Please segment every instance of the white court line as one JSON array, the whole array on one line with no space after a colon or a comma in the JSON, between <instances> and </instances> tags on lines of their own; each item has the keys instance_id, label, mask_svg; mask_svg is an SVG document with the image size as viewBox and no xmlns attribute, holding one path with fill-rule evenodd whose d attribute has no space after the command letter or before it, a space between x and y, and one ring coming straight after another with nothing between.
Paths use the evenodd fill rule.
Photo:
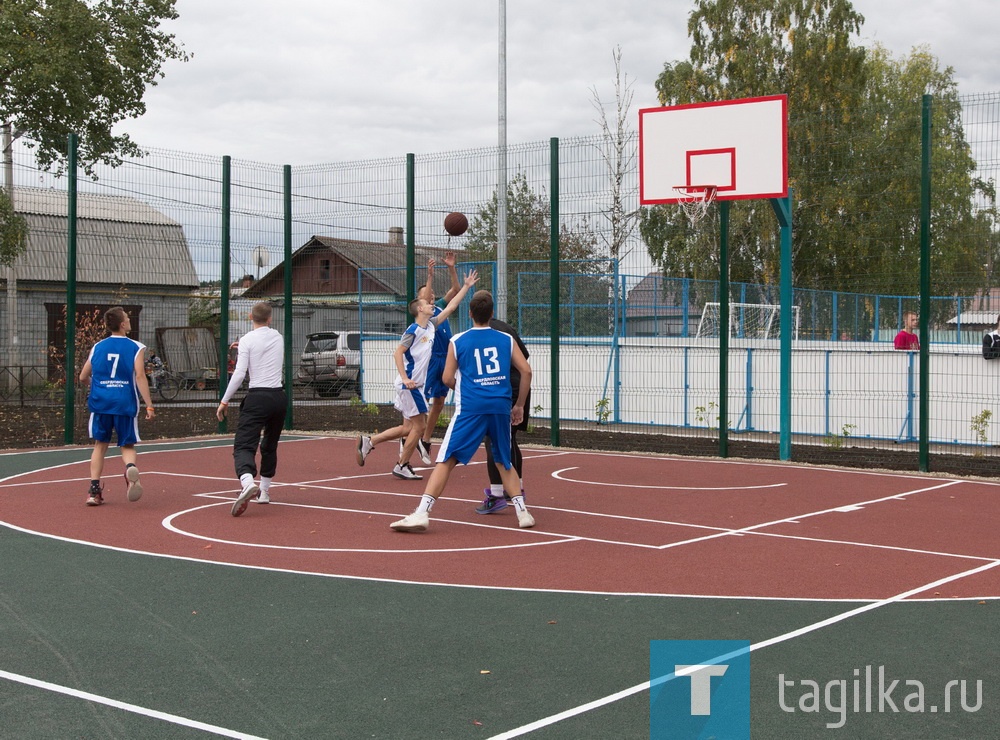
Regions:
<instances>
[{"instance_id":1,"label":"white court line","mask_svg":"<svg viewBox=\"0 0 1000 740\"><path fill-rule=\"evenodd\" d=\"M567 471L579 470L579 467L569 467L552 472L551 477L561 481L586 485L634 489L673 490L698 491L722 491L745 490L754 490L784 487L789 484L782 483L755 485L744 485L715 487L701 486L696 487L664 485L648 485L628 484L617 482L599 482L591 480L570 478L564 475Z\"/></svg>"},{"instance_id":2,"label":"white court line","mask_svg":"<svg viewBox=\"0 0 1000 740\"><path fill-rule=\"evenodd\" d=\"M715 534L658 547L666 548L730 535L741 536L745 534L860 546L940 556L981 560L985 558L977 556L930 551L867 543L856 543L752 531L753 529L779 523L792 522L833 511L838 512L843 511L843 506L821 511L803 514L785 519L735 530L691 523L649 519L550 507L535 506L534 509L565 512L616 519L680 526L714 531ZM697 594L680 594L601 592L591 591L507 588L501 590L531 591L609 595L637 595L682 598L758 599L765 600L822 602L827 601L867 601L867 599L819 599L813 598L753 596L747 597L727 595ZM21 528L6 522L0 521L0 525L35 535L43 536L58 540L124 552L186 560L190 558L104 545L84 540L80 540L52 535L48 533ZM222 565L228 565L286 572L361 580L439 586L452 586L456 584L376 578L372 578L254 566L245 566L234 563L215 563ZM534 546L545 544L560 544L577 541L589 541L617 545L648 548L650 546L632 542L617 541L541 532L537 529L536 533L565 538L554 542L517 545L517 547ZM940 485L896 494L862 503L869 504L895 499L901 499L914 494L952 485L969 482L978 485L990 482L986 481L970 481L963 479L945 479ZM315 485L317 483L279 483L275 485L292 487L309 485L322 490L369 493L380 495L403 496L410 497L414 494ZM719 464L755 465L763 467L793 468L797 469L826 471L828 469L797 466L791 464L750 462L735 460L702 460L698 461ZM935 480L930 476L922 475L894 474L875 471L861 471L850 469L829 469L830 471L851 474L863 474L911 480ZM78 460L14 474L0 480L0 488L3 483L32 473L85 463L87 460ZM539 458L585 454L589 456L616 457L635 457L625 454L603 453L582 453L574 451L561 451L533 456ZM179 473L157 472L156 474L204 479L206 476ZM184 452L199 448L188 448L180 450L158 450L154 452ZM489 526L474 524L464 521L454 523L472 526ZM311 441L318 438L288 440L290 442ZM356 476L344 476L337 478L324 480L342 480ZM192 562L214 562L191 558ZM937 601L940 599L918 599L917 601ZM969 599L993 598L993 596L985 597L969 597ZM217 492L221 496L227 496L229 492ZM476 586L462 585L458 587L479 588ZM195 494L211 498L212 494ZM689 461L689 458L676 458L681 461ZM214 478L218 480L229 480L229 478ZM429 550L431 554L442 550ZM471 501L468 499L454 499L461 501ZM401 552L393 550L388 552L396 553ZM332 437L322 439L340 439ZM219 446L228 446L228 442ZM235 544L246 545L242 542Z\"/></svg>"},{"instance_id":3,"label":"white court line","mask_svg":"<svg viewBox=\"0 0 1000 740\"><path fill-rule=\"evenodd\" d=\"M551 542L532 542L516 544L458 548L438 548L426 550L403 549L343 548L308 547L254 543L246 541L233 541L194 533L181 529L173 524L173 520L177 517L202 510L231 504L232 498L220 502L192 508L174 513L163 519L161 523L164 528L179 535L219 544L225 544L241 547L282 550L283 551L359 553L394 555L427 554L502 550L541 546L571 542L580 539L570 535L560 535L526 529L515 529L509 526L500 526L437 518L434 521L494 529L552 538ZM398 519L398 514L367 510L299 504L286 504L271 502L270 506L285 506L334 512L374 515ZM199 494L204 497L217 498L206 494Z\"/></svg>"},{"instance_id":4,"label":"white court line","mask_svg":"<svg viewBox=\"0 0 1000 740\"><path fill-rule=\"evenodd\" d=\"M800 520L837 512L839 507L832 507L827 509L796 515L777 520L761 523L723 532L671 543L661 546L663 550L683 545L715 539L720 537L750 533L762 528L788 523L799 523ZM858 505L864 506L896 499L902 499L918 493L923 493L947 487L961 483L961 481L950 480L938 485L926 487L862 502Z\"/></svg>"},{"instance_id":5,"label":"white court line","mask_svg":"<svg viewBox=\"0 0 1000 740\"><path fill-rule=\"evenodd\" d=\"M704 662L711 664L743 654L775 645L819 630L881 607L904 600L909 596L944 585L953 581L980 573L1000 565L1000 560L995 560L984 565L925 584L882 600L866 604L843 613L751 645L746 649L729 653L724 656L718 656ZM615 702L650 689L652 682L647 681L602 698L564 711L508 731L492 736L490 740L505 740L521 736ZM657 679L657 684L669 679L661 677Z\"/></svg>"},{"instance_id":6,"label":"white court line","mask_svg":"<svg viewBox=\"0 0 1000 740\"><path fill-rule=\"evenodd\" d=\"M136 714L182 726L204 731L221 736L243 740L267 740L258 736L224 728L179 716L123 702L87 692L0 670L0 678L57 693L123 710Z\"/></svg>"}]
</instances>

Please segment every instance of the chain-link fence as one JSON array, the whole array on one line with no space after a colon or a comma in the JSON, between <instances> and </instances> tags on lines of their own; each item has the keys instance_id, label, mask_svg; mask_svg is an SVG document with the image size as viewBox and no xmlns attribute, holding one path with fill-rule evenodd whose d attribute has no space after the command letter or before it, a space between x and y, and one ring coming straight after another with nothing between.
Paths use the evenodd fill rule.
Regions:
<instances>
[{"instance_id":1,"label":"chain-link fence","mask_svg":"<svg viewBox=\"0 0 1000 740\"><path fill-rule=\"evenodd\" d=\"M4 300L0 307L0 395L5 409L52 407L44 432L22 443L52 443L65 397L67 347L73 346L75 373L102 332L102 310L120 303L132 314L133 334L161 359L175 382L162 406L213 403L226 382L232 344L248 327L248 308L261 299L276 305L274 326L287 335L296 412L311 406L387 404L392 401L392 338L408 325L407 300L426 279L428 260L436 260L433 287L440 298L451 286L444 255L456 251L459 276L475 266L533 352L535 423L598 438L609 432L639 448L710 450L720 428L717 215L712 210L697 230L683 232L689 272L658 250L656 220L639 207L637 172L627 161L618 195L610 182L609 149L597 135L558 141L558 169L553 170L553 141L510 146L502 160L496 148L331 164L292 167L157 150L77 181L75 269L69 268L68 182L35 166L29 142L13 147L14 208L29 224L29 249L4 275ZM892 349L907 312L920 309L921 149L919 100L909 115L880 116L875 110L853 122L793 121L788 165L793 187L793 344L790 374L781 372L778 223L766 202L732 203L728 420L733 453L776 457L778 435L791 433L794 459L817 454L850 464L878 464L880 451L914 450L920 434L919 355ZM929 439L938 456L961 454L980 467L993 456L1000 364L983 361L978 344L1000 310L994 286L997 248L995 188L1000 95L961 98L959 108L935 100L933 136L943 139L931 163L930 313L923 342L929 347ZM314 334L356 332L361 343L353 383L332 383L306 351ZM554 302L550 239L553 189L558 189L558 295ZM472 224L465 235L450 238L441 227L446 213L464 211ZM684 219L678 207L656 206L656 218L670 230ZM785 387L792 393L791 428L781 429L780 398ZM67 340L67 293L75 288L75 337ZM552 362L553 335L558 335L558 363ZM461 310L453 321L462 329L468 322Z\"/></svg>"}]
</instances>

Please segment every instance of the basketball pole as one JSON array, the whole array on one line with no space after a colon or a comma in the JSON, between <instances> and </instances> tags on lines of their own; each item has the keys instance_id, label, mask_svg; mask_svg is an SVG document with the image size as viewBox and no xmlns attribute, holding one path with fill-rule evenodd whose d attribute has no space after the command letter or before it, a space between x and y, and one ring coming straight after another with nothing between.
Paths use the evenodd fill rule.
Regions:
<instances>
[{"instance_id":1,"label":"basketball pole","mask_svg":"<svg viewBox=\"0 0 1000 740\"><path fill-rule=\"evenodd\" d=\"M792 206L793 190L789 187L786 197L769 199L780 225L780 306L779 323L780 327L779 360L780 385L779 398L779 459L785 461L791 460L791 430L792 424L791 401L791 343L793 334L792 319L793 290L792 283Z\"/></svg>"},{"instance_id":2,"label":"basketball pole","mask_svg":"<svg viewBox=\"0 0 1000 740\"><path fill-rule=\"evenodd\" d=\"M729 213L730 205L728 201L721 201L719 205L720 227L720 288L719 329L720 347L719 370L719 457L728 458L728 367L730 313L729 252L728 236L729 228Z\"/></svg>"}]
</instances>

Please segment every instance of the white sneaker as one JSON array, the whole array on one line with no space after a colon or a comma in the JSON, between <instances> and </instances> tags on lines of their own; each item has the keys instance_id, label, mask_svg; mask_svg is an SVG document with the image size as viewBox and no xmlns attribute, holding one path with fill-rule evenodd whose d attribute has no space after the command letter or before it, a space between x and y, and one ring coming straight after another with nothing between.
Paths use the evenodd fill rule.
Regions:
<instances>
[{"instance_id":1,"label":"white sneaker","mask_svg":"<svg viewBox=\"0 0 1000 740\"><path fill-rule=\"evenodd\" d=\"M405 532L423 532L428 528L429 522L429 516L426 512L420 513L415 512L391 524L390 528L396 531Z\"/></svg>"},{"instance_id":2,"label":"white sneaker","mask_svg":"<svg viewBox=\"0 0 1000 740\"><path fill-rule=\"evenodd\" d=\"M255 498L253 499L255 503L262 504L269 504L270 500L269 493L261 489Z\"/></svg>"},{"instance_id":3,"label":"white sneaker","mask_svg":"<svg viewBox=\"0 0 1000 740\"><path fill-rule=\"evenodd\" d=\"M356 461L359 466L364 466L366 458L374 448L370 436L362 435L358 437L357 442Z\"/></svg>"},{"instance_id":4,"label":"white sneaker","mask_svg":"<svg viewBox=\"0 0 1000 740\"><path fill-rule=\"evenodd\" d=\"M139 469L134 465L127 468L125 472L125 477L127 481L127 497L128 501L133 502L138 501L141 497L143 493L143 488L139 480Z\"/></svg>"},{"instance_id":5,"label":"white sneaker","mask_svg":"<svg viewBox=\"0 0 1000 740\"><path fill-rule=\"evenodd\" d=\"M520 528L530 528L535 526L535 521L533 517L527 509L518 512L517 515Z\"/></svg>"},{"instance_id":6,"label":"white sneaker","mask_svg":"<svg viewBox=\"0 0 1000 740\"><path fill-rule=\"evenodd\" d=\"M422 480L422 476L416 474L409 463L402 465L397 463L393 468L392 473L395 477L406 480Z\"/></svg>"},{"instance_id":7,"label":"white sneaker","mask_svg":"<svg viewBox=\"0 0 1000 740\"><path fill-rule=\"evenodd\" d=\"M431 450L430 443L426 442L422 439L419 439L417 443L417 450L424 465L432 466L433 462L430 453Z\"/></svg>"},{"instance_id":8,"label":"white sneaker","mask_svg":"<svg viewBox=\"0 0 1000 740\"><path fill-rule=\"evenodd\" d=\"M231 509L231 513L233 517L238 517L244 513L248 505L250 499L259 493L259 487L256 483L252 483L243 489L235 501Z\"/></svg>"}]
</instances>

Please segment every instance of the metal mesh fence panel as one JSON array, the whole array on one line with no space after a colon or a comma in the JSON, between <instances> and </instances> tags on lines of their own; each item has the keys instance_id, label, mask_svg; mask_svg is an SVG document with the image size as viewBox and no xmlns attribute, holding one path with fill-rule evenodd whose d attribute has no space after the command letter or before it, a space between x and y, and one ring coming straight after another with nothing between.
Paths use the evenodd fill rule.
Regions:
<instances>
[{"instance_id":1,"label":"metal mesh fence panel","mask_svg":"<svg viewBox=\"0 0 1000 740\"><path fill-rule=\"evenodd\" d=\"M721 419L718 337L697 337L707 305L720 303L718 276L686 277L659 270L638 224L638 181L633 157L627 157L617 181L606 141L600 135L558 141L558 321L553 311L550 251L553 141L509 146L503 160L495 147L426 155L291 167L291 190L286 192L282 165L231 161L229 191L223 188L223 158L157 150L79 180L75 372L102 331L101 314L119 303L132 312L134 334L164 361L176 384L164 404L214 404L236 351L219 350L220 334L234 342L249 328L248 311L260 299L275 305L274 326L289 337L295 401L305 409L392 404L394 340L412 320L406 302L425 281L434 260L433 292L440 299L453 287L445 260L454 251L459 279L472 268L532 350L536 424L551 425L552 394L558 394L559 424L585 438L612 432L632 448L711 452L725 423L737 453L776 457L782 392L791 391L793 456L865 465L885 463L884 453L914 452L920 430L919 355L892 349L907 312L920 310L920 110L882 111L875 104L852 122L794 120L789 165L793 188L793 299L796 314L790 376L783 376L778 333L743 330L753 308L779 304L778 225L767 202L732 204L730 301L741 306L728 357L728 419ZM935 100L934 136L953 136L932 161L931 298L925 342L929 348L929 439L939 460L952 454L987 461L994 456L998 363L983 361L978 346L1000 311L994 286L997 250L995 189L1000 95ZM67 181L35 166L29 142L18 141L13 152L15 210L30 223L29 252L4 271L4 300L0 305L0 398L7 407L60 407L66 382ZM360 345L339 365L319 371L320 336L334 333ZM718 203L689 238L710 252L718 247ZM471 225L461 237L446 234L442 220L452 211L465 212ZM59 421L53 416L29 442L52 443ZM551 348L554 331L559 337L559 372L553 388ZM469 325L465 306L451 320L458 330ZM211 430L210 420L191 424L190 432ZM502 180L508 217L498 214ZM625 154L638 146L633 133Z\"/></svg>"}]
</instances>

